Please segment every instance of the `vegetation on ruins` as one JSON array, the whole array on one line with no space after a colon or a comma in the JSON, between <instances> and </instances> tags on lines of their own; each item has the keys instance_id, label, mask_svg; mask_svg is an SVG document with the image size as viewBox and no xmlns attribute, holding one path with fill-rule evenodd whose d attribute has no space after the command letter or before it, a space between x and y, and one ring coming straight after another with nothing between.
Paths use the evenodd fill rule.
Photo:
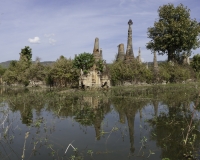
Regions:
<instances>
[{"instance_id":1,"label":"vegetation on ruins","mask_svg":"<svg viewBox=\"0 0 200 160\"><path fill-rule=\"evenodd\" d=\"M141 64L135 59L132 60L132 61L128 63L124 63L124 61L116 61L112 64L110 66L110 71L111 81L113 85L120 85L124 83L122 82L132 82L130 83L136 82L134 83L141 82L150 82L152 78L152 72L146 68L147 67L143 64Z\"/></svg>"},{"instance_id":2,"label":"vegetation on ruins","mask_svg":"<svg viewBox=\"0 0 200 160\"><path fill-rule=\"evenodd\" d=\"M168 61L172 61L179 60L183 56L190 56L191 52L191 50L200 47L199 35L200 31L200 26L196 19L191 19L190 14L190 10L186 7L181 4L176 7L172 4L168 4L166 5L160 6L158 10L159 17L158 21L154 21L154 26L148 28L148 37L152 40L148 42L146 47L152 51L152 52L157 51L159 55L162 55L167 54L168 56Z\"/></svg>"},{"instance_id":3,"label":"vegetation on ruins","mask_svg":"<svg viewBox=\"0 0 200 160\"><path fill-rule=\"evenodd\" d=\"M94 64L95 62L93 55L89 53L83 52L85 53L82 53L75 57L73 64L74 67L78 69L82 69L83 73L87 74L88 72Z\"/></svg>"}]
</instances>

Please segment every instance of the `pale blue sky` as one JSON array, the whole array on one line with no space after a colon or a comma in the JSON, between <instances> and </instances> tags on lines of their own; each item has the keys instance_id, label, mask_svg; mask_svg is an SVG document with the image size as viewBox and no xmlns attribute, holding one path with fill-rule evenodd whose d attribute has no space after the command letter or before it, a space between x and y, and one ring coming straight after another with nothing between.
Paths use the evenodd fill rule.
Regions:
<instances>
[{"instance_id":1,"label":"pale blue sky","mask_svg":"<svg viewBox=\"0 0 200 160\"><path fill-rule=\"evenodd\" d=\"M200 0L0 0L0 62L11 60L18 60L21 49L28 45L32 48L33 60L37 57L41 58L41 61L54 61L62 55L68 58L74 58L75 54L86 52L92 53L95 37L98 37L100 42L100 47L103 51L103 57L107 62L111 62L114 60L118 44L124 43L126 49L127 42L128 26L127 21L132 18L133 24L132 28L133 32L133 48L135 57L138 53L139 46L141 49L141 55L144 61L153 61L153 56L150 50L145 49L146 44L150 39L147 38L147 28L152 27L154 22L158 17L158 7L168 3L173 3L175 6L181 3L188 7L191 11L191 18L195 18L200 21L199 13L200 9ZM158 60L165 60L167 56L158 56ZM196 49L193 53L200 53L200 49Z\"/></svg>"}]
</instances>

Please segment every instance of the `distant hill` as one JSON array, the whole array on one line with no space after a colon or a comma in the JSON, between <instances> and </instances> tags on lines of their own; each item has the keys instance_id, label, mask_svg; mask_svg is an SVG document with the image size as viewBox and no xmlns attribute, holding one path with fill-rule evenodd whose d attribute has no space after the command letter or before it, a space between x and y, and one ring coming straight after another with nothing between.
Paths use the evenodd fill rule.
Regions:
<instances>
[{"instance_id":1,"label":"distant hill","mask_svg":"<svg viewBox=\"0 0 200 160\"><path fill-rule=\"evenodd\" d=\"M12 60L8 61L2 62L0 64L3 68L8 68L10 63L11 63Z\"/></svg>"},{"instance_id":2,"label":"distant hill","mask_svg":"<svg viewBox=\"0 0 200 160\"><path fill-rule=\"evenodd\" d=\"M8 68L12 60L8 61L2 62L0 64L3 68ZM43 61L45 62L41 62L41 64L46 66L47 65L51 65L56 61ZM33 62L34 64L34 61Z\"/></svg>"}]
</instances>

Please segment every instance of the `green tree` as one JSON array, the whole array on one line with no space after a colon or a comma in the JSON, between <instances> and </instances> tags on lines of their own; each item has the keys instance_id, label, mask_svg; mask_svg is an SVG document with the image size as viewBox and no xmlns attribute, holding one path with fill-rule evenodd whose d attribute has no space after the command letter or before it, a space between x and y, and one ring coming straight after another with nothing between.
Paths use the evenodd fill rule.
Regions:
<instances>
[{"instance_id":1,"label":"green tree","mask_svg":"<svg viewBox=\"0 0 200 160\"><path fill-rule=\"evenodd\" d=\"M75 68L80 69L82 69L84 73L88 73L89 69L92 69L90 68L94 65L95 61L93 55L89 53L83 52L85 53L82 53L75 57L73 64Z\"/></svg>"},{"instance_id":2,"label":"green tree","mask_svg":"<svg viewBox=\"0 0 200 160\"><path fill-rule=\"evenodd\" d=\"M186 51L188 55L192 51L190 50L198 48L200 45L199 36L200 30L200 26L196 19L191 19L190 16L190 10L186 7L184 7L182 3L176 7L172 4L168 4L162 6L158 8L159 20L155 22L154 23L154 27L152 27L148 28L148 33L147 31L148 37L152 40L148 42L146 47L152 51L157 51L159 55L162 55L167 54L168 56L168 61L172 60L173 61L177 59L180 55L182 51Z\"/></svg>"},{"instance_id":3,"label":"green tree","mask_svg":"<svg viewBox=\"0 0 200 160\"><path fill-rule=\"evenodd\" d=\"M152 72L146 68L147 67L143 64L140 64L137 60L133 60L129 63L124 63L124 61L115 61L110 67L110 72L112 84L115 85L120 84L120 85L124 83L122 82L128 81L132 83L135 82L150 82L152 78Z\"/></svg>"},{"instance_id":4,"label":"green tree","mask_svg":"<svg viewBox=\"0 0 200 160\"><path fill-rule=\"evenodd\" d=\"M32 63L32 51L30 47L29 46L25 46L25 48L21 49L20 57L19 61L13 61L11 62L9 67L6 71L3 76L3 80L9 84L17 83L20 84L24 84L22 85L27 86L29 83L29 74L28 70L30 67Z\"/></svg>"},{"instance_id":5,"label":"green tree","mask_svg":"<svg viewBox=\"0 0 200 160\"><path fill-rule=\"evenodd\" d=\"M191 63L191 66L195 72L196 74L196 78L199 79L200 77L200 55L198 54L196 55L195 56L194 54L193 59Z\"/></svg>"},{"instance_id":6,"label":"green tree","mask_svg":"<svg viewBox=\"0 0 200 160\"><path fill-rule=\"evenodd\" d=\"M11 61L11 63L10 63L8 68L5 72L2 77L3 78L3 82L4 81L9 85L17 82L17 74L16 70L17 66L17 61Z\"/></svg>"},{"instance_id":7,"label":"green tree","mask_svg":"<svg viewBox=\"0 0 200 160\"><path fill-rule=\"evenodd\" d=\"M63 56L60 56L60 57L53 65L50 72L51 74L52 75L47 77L49 78L47 78L50 82L52 78L53 78L55 85L60 86L70 86L75 83L77 82L78 84L78 73L76 69L74 68L73 67L73 61L71 59L67 59Z\"/></svg>"},{"instance_id":8,"label":"green tree","mask_svg":"<svg viewBox=\"0 0 200 160\"><path fill-rule=\"evenodd\" d=\"M45 79L45 66L43 66L40 62L39 58L36 58L36 61L32 63L28 69L27 68L26 73L28 76L29 80L33 80L31 81L34 82L34 83L38 81L44 81Z\"/></svg>"},{"instance_id":9,"label":"green tree","mask_svg":"<svg viewBox=\"0 0 200 160\"><path fill-rule=\"evenodd\" d=\"M22 50L21 48L20 58L20 62L21 60L24 61L31 62L32 60L32 50L29 46L25 46Z\"/></svg>"},{"instance_id":10,"label":"green tree","mask_svg":"<svg viewBox=\"0 0 200 160\"><path fill-rule=\"evenodd\" d=\"M187 65L181 65L177 63L171 62L164 62L166 63L161 63L159 66L159 78L161 82L164 80L167 82L173 83L182 82L188 79L193 78L192 75L193 77L193 72L189 66Z\"/></svg>"},{"instance_id":11,"label":"green tree","mask_svg":"<svg viewBox=\"0 0 200 160\"><path fill-rule=\"evenodd\" d=\"M198 54L196 55L194 55L191 63L192 68L196 71L194 72L200 72L200 55Z\"/></svg>"}]
</instances>

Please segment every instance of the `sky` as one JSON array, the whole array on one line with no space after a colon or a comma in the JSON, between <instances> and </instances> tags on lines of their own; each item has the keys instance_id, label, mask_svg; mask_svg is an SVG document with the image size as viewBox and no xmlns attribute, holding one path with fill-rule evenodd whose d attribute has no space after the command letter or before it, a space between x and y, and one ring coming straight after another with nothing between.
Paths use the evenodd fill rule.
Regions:
<instances>
[{"instance_id":1,"label":"sky","mask_svg":"<svg viewBox=\"0 0 200 160\"><path fill-rule=\"evenodd\" d=\"M181 3L186 6L191 10L190 13L192 19L196 18L197 21L200 21L199 13L200 7L200 0L0 0L0 62L19 59L19 54L25 46L30 46L32 49L32 59L35 60L38 56L43 61L55 61L62 55L68 58L74 58L75 54L79 54L85 52L92 53L93 51L95 37L99 37L99 45L103 52L103 57L108 63L112 63L118 50L117 46L121 43L125 45L125 51L127 46L128 24L129 19L132 19L133 23L132 28L133 46L134 56L138 55L139 46L141 49L141 57L144 62L148 62L153 61L153 55L150 50L146 50L146 45L150 40L147 36L147 27L153 27L154 21L158 20L158 8L165 4L172 3L176 6ZM157 60L166 60L167 56L157 56ZM193 51L193 55L200 53L200 49L198 49Z\"/></svg>"}]
</instances>

